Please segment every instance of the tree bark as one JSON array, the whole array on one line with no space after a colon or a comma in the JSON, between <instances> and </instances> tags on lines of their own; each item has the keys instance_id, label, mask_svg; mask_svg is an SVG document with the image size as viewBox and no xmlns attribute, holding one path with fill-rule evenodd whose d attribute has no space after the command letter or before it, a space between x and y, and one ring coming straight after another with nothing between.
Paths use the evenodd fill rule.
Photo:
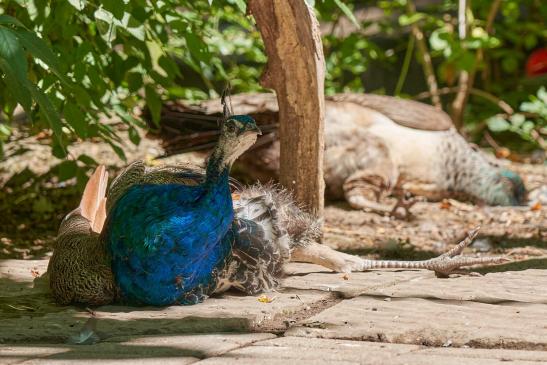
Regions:
<instances>
[{"instance_id":1,"label":"tree bark","mask_svg":"<svg viewBox=\"0 0 547 365\"><path fill-rule=\"evenodd\" d=\"M323 161L324 143L324 87L325 65L318 23L312 9L302 0L249 0L248 5L264 41L268 60L261 82L264 87L274 89L278 98L280 129L280 183L293 192L296 201L312 214L322 216L324 201Z\"/></svg>"}]
</instances>

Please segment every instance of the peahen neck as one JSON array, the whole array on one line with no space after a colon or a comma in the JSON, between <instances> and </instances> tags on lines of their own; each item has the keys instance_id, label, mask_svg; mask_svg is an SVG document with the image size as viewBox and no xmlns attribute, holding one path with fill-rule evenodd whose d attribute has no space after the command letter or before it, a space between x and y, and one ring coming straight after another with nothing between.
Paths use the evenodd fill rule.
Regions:
<instances>
[{"instance_id":1,"label":"peahen neck","mask_svg":"<svg viewBox=\"0 0 547 365\"><path fill-rule=\"evenodd\" d=\"M443 183L439 184L446 189L463 192L490 203L496 200L492 195L496 193L494 187L499 179L499 169L491 164L479 151L470 150L469 146L465 140L454 132L454 134L448 136L440 147L439 154L441 157L440 161L442 165L440 179Z\"/></svg>"}]
</instances>

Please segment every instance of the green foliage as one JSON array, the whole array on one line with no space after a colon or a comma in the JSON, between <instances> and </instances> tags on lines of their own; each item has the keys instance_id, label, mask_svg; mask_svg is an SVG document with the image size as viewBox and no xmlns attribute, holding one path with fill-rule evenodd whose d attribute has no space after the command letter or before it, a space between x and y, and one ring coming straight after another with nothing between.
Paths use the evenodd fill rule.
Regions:
<instances>
[{"instance_id":1,"label":"green foliage","mask_svg":"<svg viewBox=\"0 0 547 365\"><path fill-rule=\"evenodd\" d=\"M152 113L154 121L158 123L162 100L170 98L200 99L216 96L215 89L227 79L243 80L233 84L239 89L244 89L247 81L259 76L260 68L255 65L242 66L224 61L224 56L245 57L248 62L265 63L265 58L258 42L260 38L245 12L245 2L240 0L223 1L213 6L206 0L193 1L103 0L99 1L73 0L62 2L7 0L0 7L0 142L6 140L12 130L8 121L13 118L16 105L20 104L33 122L32 130L36 132L44 128L51 128L56 139L52 141L53 153L58 157L65 157L67 152L65 146L79 139L100 138L108 142L120 157L124 157L117 134L120 130L126 130L132 143L140 143L136 129L145 125L132 114L134 108L145 103ZM100 122L116 115L118 124ZM257 89L259 85L254 81L249 89ZM188 76L180 70L189 70Z\"/></svg>"},{"instance_id":2,"label":"green foliage","mask_svg":"<svg viewBox=\"0 0 547 365\"><path fill-rule=\"evenodd\" d=\"M58 157L65 157L69 144L81 139L99 138L107 141L122 158L119 135L121 130L136 145L140 140L138 130L146 125L133 114L135 107L147 106L155 123L159 120L162 102L168 99L201 99L215 97L226 81L230 80L236 92L261 90L258 81L266 60L261 39L250 17L246 15L246 3L242 0L72 0L61 2L38 0L4 0L0 6L0 145L10 136L16 104L21 105L33 123L29 128L32 134L46 128L53 132L52 151ZM445 0L410 12L408 1L307 0L315 9L322 26L327 71L326 92L365 91L362 74L381 65L398 78L394 86L370 91L409 95L417 90L415 72L410 63L419 55L409 29L414 24L424 30L440 87L454 87L461 70L477 73L475 87L504 100L521 114L512 116L501 116L496 104L472 95L465 113L467 130L479 133L485 124L495 135L510 131L530 145L538 146L537 133L544 134L544 115L534 106L541 97L533 97L541 84L524 76L524 64L528 54L546 41L544 21L547 17L547 7L534 0L503 0L490 32L487 22L492 0L474 0L468 12L468 37L460 41L457 32L457 0ZM381 9L383 16L370 18L368 6ZM84 158L79 164L95 164L90 158ZM448 111L451 99L450 95L443 100ZM66 174L78 174L71 167Z\"/></svg>"},{"instance_id":3,"label":"green foliage","mask_svg":"<svg viewBox=\"0 0 547 365\"><path fill-rule=\"evenodd\" d=\"M478 140L482 137L483 125L487 126L497 139L499 133L511 132L513 139L518 138L520 142L512 146L518 149L545 148L545 117L536 110L525 112L529 102L542 98L533 96L541 85L545 85L546 77L529 78L525 74L525 61L533 50L545 44L547 37L545 22L547 18L547 6L535 0L503 0L491 24L487 24L494 2L490 0L467 1L471 7L467 12L467 35L464 40L459 38L457 13L458 1L450 0L429 3L412 12L410 0L382 1L345 1L347 8L351 9L360 26L352 28L342 22L345 13L329 1L315 2L320 20L327 31L323 36L327 69L326 92L331 93L345 91L386 92L413 97L407 90L417 90L416 82L421 82L422 91L427 91L427 84L408 72L412 58L421 61L410 30L411 25L417 25L424 33L432 59L439 88L453 88L443 99L443 106L449 113L456 89L460 72L465 71L476 75L473 87L487 93L472 93L465 109L464 128ZM370 85L363 84L363 73L369 71L372 67L376 73L386 69L399 76L393 88L371 89ZM519 112L514 115L500 115L499 103L495 99L500 99ZM380 8L385 15L371 19L365 15L371 14L370 7ZM492 96L485 100L484 94Z\"/></svg>"},{"instance_id":4,"label":"green foliage","mask_svg":"<svg viewBox=\"0 0 547 365\"><path fill-rule=\"evenodd\" d=\"M496 115L487 119L488 128L493 132L510 132L515 133L523 139L532 143L538 143L539 131L545 131L547 128L547 92L544 86L537 91L537 96L533 95L529 96L529 101L522 102L519 107L519 112L509 116L505 115Z\"/></svg>"}]
</instances>

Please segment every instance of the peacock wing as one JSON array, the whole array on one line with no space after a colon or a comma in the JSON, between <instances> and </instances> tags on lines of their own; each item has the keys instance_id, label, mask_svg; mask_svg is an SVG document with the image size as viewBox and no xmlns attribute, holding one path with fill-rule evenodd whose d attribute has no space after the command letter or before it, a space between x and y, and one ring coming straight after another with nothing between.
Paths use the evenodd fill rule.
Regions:
<instances>
[{"instance_id":1,"label":"peacock wing","mask_svg":"<svg viewBox=\"0 0 547 365\"><path fill-rule=\"evenodd\" d=\"M326 100L334 102L350 102L380 112L398 124L407 127L415 129L433 131L443 131L448 130L453 127L452 119L443 110L439 110L430 105L414 101L390 96L370 94L345 93L326 97Z\"/></svg>"}]
</instances>

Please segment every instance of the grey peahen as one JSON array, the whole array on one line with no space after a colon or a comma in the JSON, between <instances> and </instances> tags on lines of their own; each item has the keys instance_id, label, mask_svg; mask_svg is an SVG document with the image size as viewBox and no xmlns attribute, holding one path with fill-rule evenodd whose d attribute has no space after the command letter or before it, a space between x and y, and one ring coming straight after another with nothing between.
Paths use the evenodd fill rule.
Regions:
<instances>
[{"instance_id":1,"label":"grey peahen","mask_svg":"<svg viewBox=\"0 0 547 365\"><path fill-rule=\"evenodd\" d=\"M477 232L473 231L455 247L441 256L426 261L399 261L369 260L337 251L318 243L320 236L320 222L297 207L287 192L276 187L258 185L246 188L232 188L234 218L222 241L226 246L225 255L218 265L211 267L206 284L174 300L151 301L144 295L137 298L128 297L127 284L120 283L120 275L127 275L120 270L111 245L108 225L114 220L113 212L132 187L156 185L162 187L178 184L189 186L200 186L207 178L206 172L195 167L180 165L172 166L148 167L139 161L132 164L117 177L107 190L107 174L102 166L98 168L87 184L80 206L62 221L55 247L48 269L49 284L56 301L61 304L80 303L91 305L101 305L119 301L163 305L173 303L194 304L210 295L234 288L251 295L273 290L279 286L284 264L290 261L310 262L341 272L361 271L380 268L397 268L428 269L445 275L466 265L501 263L507 260L500 257L471 257L459 256L463 249L471 243ZM139 283L145 272L157 269L180 270L180 273L169 271L165 282L150 283L149 291L164 293L165 287L178 295L195 273L203 273L200 257L182 256L176 250L157 255L151 246L142 250L150 255L147 266L138 261L139 269L131 272L133 282ZM151 204L126 212L125 232L138 231L153 224L157 218L171 217L172 212L159 209L154 203L159 196L149 196ZM146 246L150 236L137 237L136 246L141 249ZM131 215L145 215L149 219L145 222L132 219ZM131 250L123 250L129 257L128 265L133 260Z\"/></svg>"},{"instance_id":2,"label":"grey peahen","mask_svg":"<svg viewBox=\"0 0 547 365\"><path fill-rule=\"evenodd\" d=\"M413 200L400 199L394 207L384 203L384 198L391 193L402 198L405 191L434 200L439 200L446 197L459 197L483 202L490 205L518 205L524 203L526 192L522 179L514 172L500 168L494 164L479 151L470 146L455 130L448 115L426 104L387 96L364 94L341 94L326 98L325 129L325 157L324 166L327 197L336 199L345 198L352 207L405 216ZM234 107L253 117L264 132L251 152L243 155L235 167L251 178L265 181L277 178L279 166L279 143L276 135L278 110L276 97L272 94L240 94L231 97ZM218 101L210 100L193 107L182 103L165 106L162 113L161 130L167 155L209 148L217 138L212 122L207 119L219 114Z\"/></svg>"}]
</instances>

